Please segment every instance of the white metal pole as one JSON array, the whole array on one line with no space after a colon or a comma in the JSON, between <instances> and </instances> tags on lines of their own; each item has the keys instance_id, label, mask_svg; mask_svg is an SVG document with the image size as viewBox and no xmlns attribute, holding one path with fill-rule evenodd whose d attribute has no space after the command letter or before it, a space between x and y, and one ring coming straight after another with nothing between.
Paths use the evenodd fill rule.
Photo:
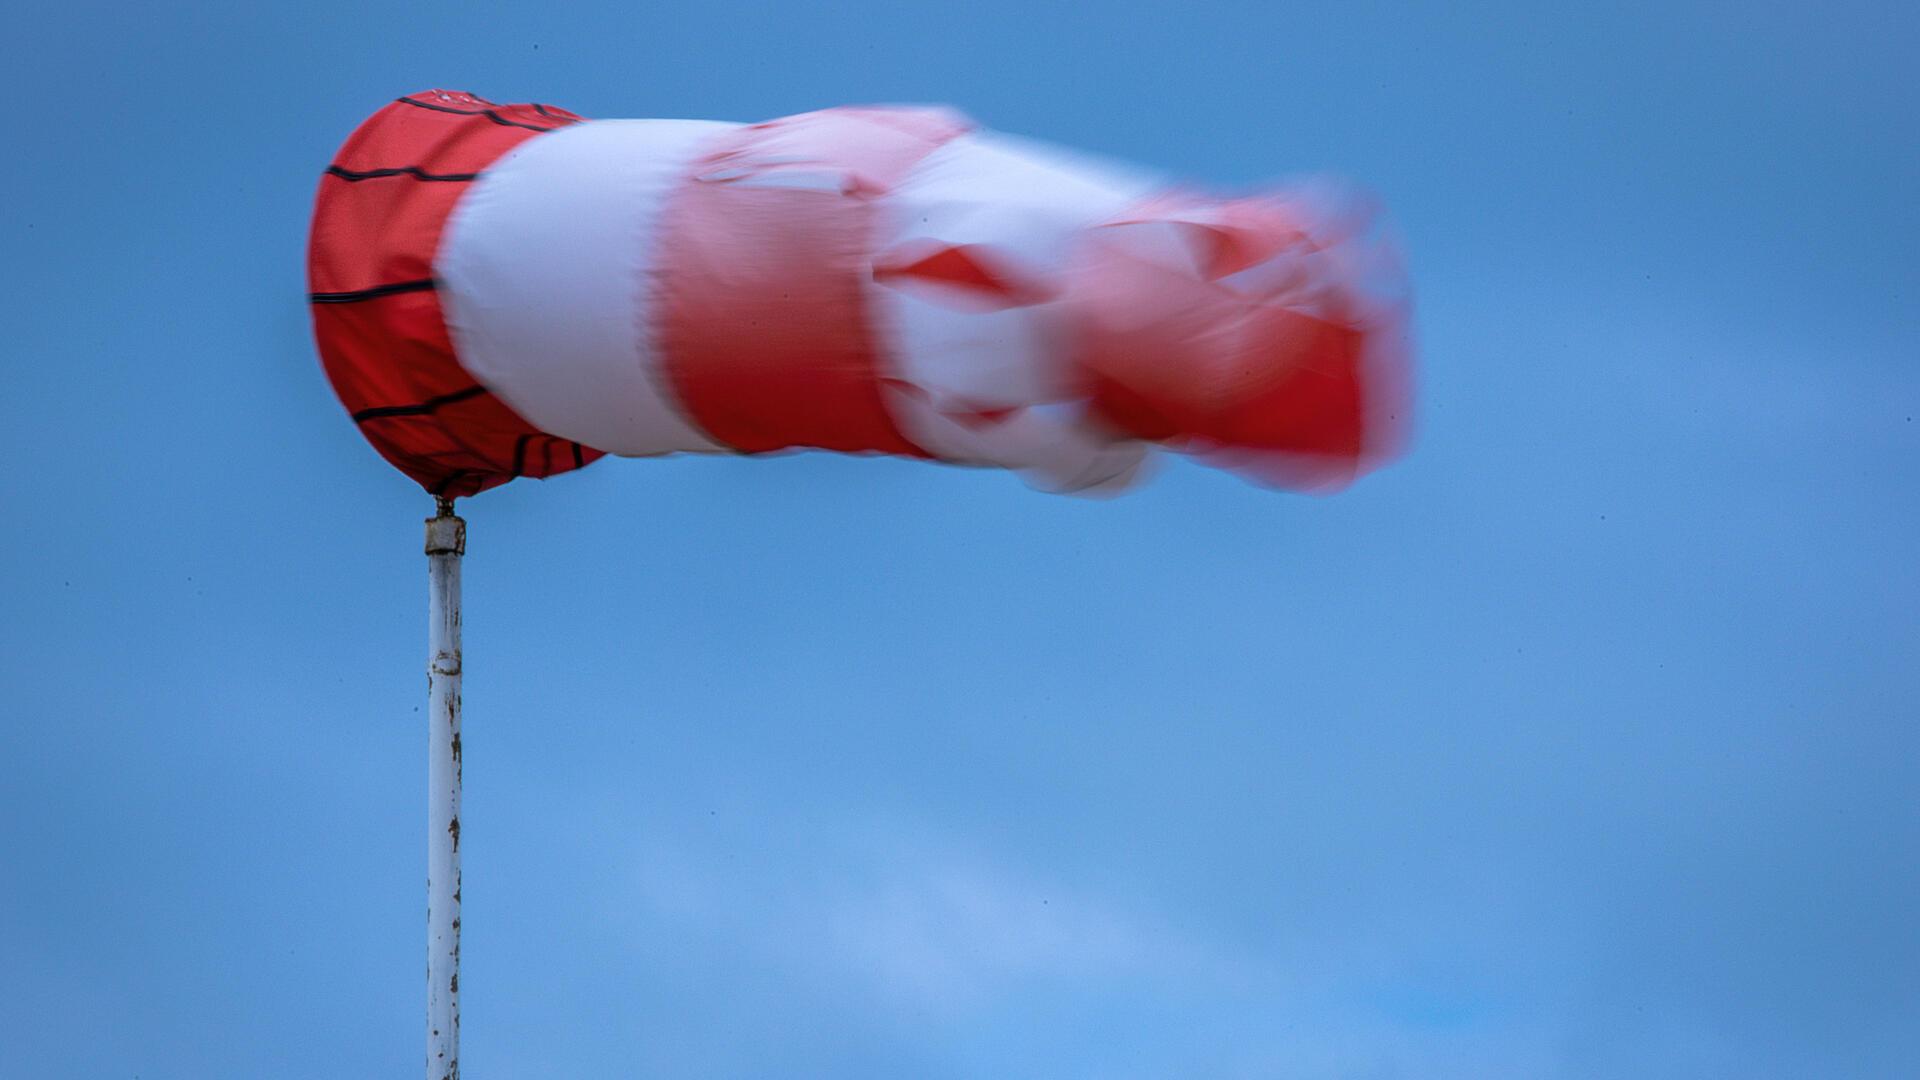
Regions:
<instances>
[{"instance_id":1,"label":"white metal pole","mask_svg":"<svg viewBox=\"0 0 1920 1080\"><path fill-rule=\"evenodd\" d=\"M436 516L426 520L425 549L429 563L429 667L428 835L427 1080L458 1080L459 978L461 878L459 850L461 798L461 565L465 544L465 522L453 513L452 500L438 499Z\"/></svg>"}]
</instances>

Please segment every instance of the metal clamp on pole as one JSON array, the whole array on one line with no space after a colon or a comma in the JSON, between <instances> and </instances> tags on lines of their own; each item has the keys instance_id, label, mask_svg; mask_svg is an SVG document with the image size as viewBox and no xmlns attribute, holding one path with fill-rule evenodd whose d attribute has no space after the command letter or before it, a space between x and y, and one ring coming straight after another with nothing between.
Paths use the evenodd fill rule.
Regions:
<instances>
[{"instance_id":1,"label":"metal clamp on pole","mask_svg":"<svg viewBox=\"0 0 1920 1080\"><path fill-rule=\"evenodd\" d=\"M425 521L425 550L429 563L429 652L428 847L427 1080L458 1080L459 982L461 876L459 848L461 800L461 563L465 547L465 521L453 513L452 499L437 499L437 515Z\"/></svg>"}]
</instances>

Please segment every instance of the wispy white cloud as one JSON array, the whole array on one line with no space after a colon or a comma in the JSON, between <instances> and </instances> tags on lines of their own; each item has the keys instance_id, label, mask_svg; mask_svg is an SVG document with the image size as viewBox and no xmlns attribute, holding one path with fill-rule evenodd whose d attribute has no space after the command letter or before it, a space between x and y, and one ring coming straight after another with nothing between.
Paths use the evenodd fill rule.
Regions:
<instances>
[{"instance_id":1,"label":"wispy white cloud","mask_svg":"<svg viewBox=\"0 0 1920 1080\"><path fill-rule=\"evenodd\" d=\"M642 932L722 938L784 964L798 965L840 985L861 985L872 998L918 1012L961 1013L1006 992L1074 981L1233 980L1239 967L1225 952L1141 902L1008 863L949 837L913 830L880 831L850 824L764 839L752 859L736 857L724 843L701 850L666 839L634 853L634 897L650 925Z\"/></svg>"}]
</instances>

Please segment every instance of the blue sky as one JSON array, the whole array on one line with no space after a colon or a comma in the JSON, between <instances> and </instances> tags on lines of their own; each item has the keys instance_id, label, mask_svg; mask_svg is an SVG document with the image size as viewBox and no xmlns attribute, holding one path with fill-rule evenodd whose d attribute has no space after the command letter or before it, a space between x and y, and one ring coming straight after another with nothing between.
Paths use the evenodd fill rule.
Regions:
<instances>
[{"instance_id":1,"label":"blue sky","mask_svg":"<svg viewBox=\"0 0 1920 1080\"><path fill-rule=\"evenodd\" d=\"M1177 461L1122 501L1049 499L1000 474L834 457L610 463L468 502L465 1063L469 1077L1910 1077L1920 1016L1920 733L1920 422L1920 165L1912 53L1920 22L1911 5L1059 5L45 5L11 16L9 151L0 157L0 453L0 1074L41 1079L409 1076L422 1054L424 496L365 447L329 394L306 334L303 237L317 175L353 123L397 94L439 85L603 115L757 119L851 101L948 101L990 124L1229 186L1330 169L1378 190L1407 242L1418 295L1421 425L1411 456L1332 500L1276 495Z\"/></svg>"}]
</instances>

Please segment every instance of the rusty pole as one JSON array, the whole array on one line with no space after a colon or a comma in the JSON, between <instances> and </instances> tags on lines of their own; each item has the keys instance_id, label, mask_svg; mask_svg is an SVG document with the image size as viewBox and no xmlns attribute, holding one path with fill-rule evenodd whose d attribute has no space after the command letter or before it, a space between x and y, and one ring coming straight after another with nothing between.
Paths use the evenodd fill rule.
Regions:
<instances>
[{"instance_id":1,"label":"rusty pole","mask_svg":"<svg viewBox=\"0 0 1920 1080\"><path fill-rule=\"evenodd\" d=\"M461 886L459 846L461 798L461 562L465 546L465 521L453 513L452 499L438 498L436 516L425 521L425 549L429 564L429 668L428 835L427 1080L458 1080L458 982Z\"/></svg>"}]
</instances>

